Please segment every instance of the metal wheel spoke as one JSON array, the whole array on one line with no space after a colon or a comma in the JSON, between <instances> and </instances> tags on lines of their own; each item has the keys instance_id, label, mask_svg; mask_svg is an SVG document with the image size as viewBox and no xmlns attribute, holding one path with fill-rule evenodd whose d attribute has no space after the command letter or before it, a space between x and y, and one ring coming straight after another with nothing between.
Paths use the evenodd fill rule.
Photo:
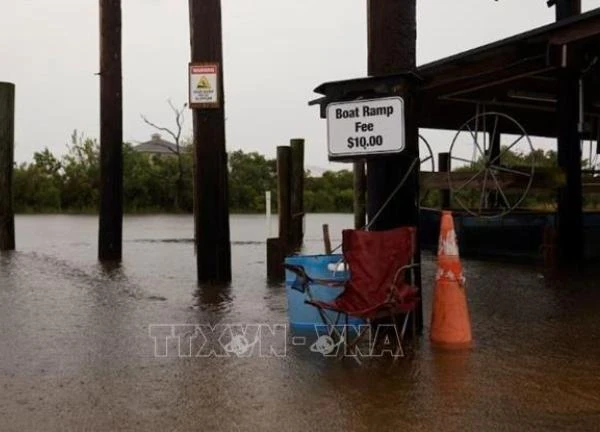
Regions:
<instances>
[{"instance_id":1,"label":"metal wheel spoke","mask_svg":"<svg viewBox=\"0 0 600 432\"><path fill-rule=\"evenodd\" d=\"M431 172L435 172L435 164L434 155L431 147L426 139L421 135L419 135L419 157L421 157L421 150L423 150L427 156L420 161L421 165L425 164L425 163L430 161ZM423 144L424 148L420 145ZM428 167L423 167L426 168Z\"/></svg>"},{"instance_id":2,"label":"metal wheel spoke","mask_svg":"<svg viewBox=\"0 0 600 432\"><path fill-rule=\"evenodd\" d=\"M484 176L484 178L482 188L482 192L480 198L479 209L478 213L480 214L482 213L482 209L487 192L486 191L488 172L490 170L486 170Z\"/></svg>"},{"instance_id":3,"label":"metal wheel spoke","mask_svg":"<svg viewBox=\"0 0 600 432\"><path fill-rule=\"evenodd\" d=\"M470 125L466 125L467 128L473 138L474 141L473 142L483 159L485 160L485 155L480 146L478 142L478 138L477 137L473 132L469 126Z\"/></svg>"},{"instance_id":4,"label":"metal wheel spoke","mask_svg":"<svg viewBox=\"0 0 600 432\"><path fill-rule=\"evenodd\" d=\"M474 181L482 172L486 171L486 170L485 166L483 169L478 172L472 177L468 180L462 185L458 188L457 188L455 192L458 192L465 188L468 185Z\"/></svg>"},{"instance_id":5,"label":"metal wheel spoke","mask_svg":"<svg viewBox=\"0 0 600 432\"><path fill-rule=\"evenodd\" d=\"M510 173L526 177L531 177L531 174L502 166L500 165L496 165L498 166L493 166L492 168L498 171L507 172L505 173Z\"/></svg>"},{"instance_id":6,"label":"metal wheel spoke","mask_svg":"<svg viewBox=\"0 0 600 432\"><path fill-rule=\"evenodd\" d=\"M512 148L522 140L525 136L526 135L522 135L509 146L503 150L502 149L501 153L492 160L491 159L490 164L494 164L497 160L500 160L502 156L508 152Z\"/></svg>"},{"instance_id":7,"label":"metal wheel spoke","mask_svg":"<svg viewBox=\"0 0 600 432\"><path fill-rule=\"evenodd\" d=\"M534 161L532 157L527 157L526 166L501 166L501 159L510 155L510 151L520 153L519 143L524 144L529 152L534 151L531 141L524 128L512 116L499 112L486 112L485 108L477 104L475 116L465 122L456 133L450 147L449 156L450 160L468 171L464 173L448 172L448 179L450 190L454 195L455 203L471 215L483 218L501 217L520 205L530 189L534 175ZM511 193L512 205L505 189L512 187L510 182L515 178L520 181L517 183L525 188L519 197ZM507 147L501 146L500 134L506 129L510 129L518 131L514 138ZM496 197L493 205L495 210L490 211L489 200L492 195ZM472 160L467 160L468 156L462 157L456 154L468 154L468 150L472 151ZM480 132L483 133L483 139L480 138ZM475 191L481 191L479 197ZM467 146L467 153L463 150ZM508 128L509 123L513 128Z\"/></svg>"},{"instance_id":8,"label":"metal wheel spoke","mask_svg":"<svg viewBox=\"0 0 600 432\"><path fill-rule=\"evenodd\" d=\"M467 160L466 158L462 158L457 156L451 156L451 160L452 159L464 162L470 164L468 165L473 165L475 162L471 160Z\"/></svg>"},{"instance_id":9,"label":"metal wheel spoke","mask_svg":"<svg viewBox=\"0 0 600 432\"><path fill-rule=\"evenodd\" d=\"M487 117L484 112L483 119L483 148L484 160L487 159L487 136L488 138L487 129L487 124L486 117Z\"/></svg>"},{"instance_id":10,"label":"metal wheel spoke","mask_svg":"<svg viewBox=\"0 0 600 432\"><path fill-rule=\"evenodd\" d=\"M510 203L507 198L502 189L499 182L498 182L497 178L493 172L493 171L490 170L490 173L496 185L496 187L498 191L502 197L507 207L507 209L510 209L511 207Z\"/></svg>"},{"instance_id":11,"label":"metal wheel spoke","mask_svg":"<svg viewBox=\"0 0 600 432\"><path fill-rule=\"evenodd\" d=\"M496 136L497 128L499 120L499 116L497 115L496 114L495 118L493 131L491 136L490 137L490 150L493 143L493 141L492 141L495 137ZM499 142L498 144L500 144Z\"/></svg>"}]
</instances>

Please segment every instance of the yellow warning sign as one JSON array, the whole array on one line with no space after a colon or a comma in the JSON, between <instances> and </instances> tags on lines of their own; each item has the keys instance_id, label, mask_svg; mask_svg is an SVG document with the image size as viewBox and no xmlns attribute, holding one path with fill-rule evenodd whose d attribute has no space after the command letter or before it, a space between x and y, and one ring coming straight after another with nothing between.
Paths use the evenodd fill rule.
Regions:
<instances>
[{"instance_id":1,"label":"yellow warning sign","mask_svg":"<svg viewBox=\"0 0 600 432\"><path fill-rule=\"evenodd\" d=\"M190 78L189 82L190 86L190 108L216 108L220 106L219 97L219 85L218 81L219 77L218 73L219 65L216 63L194 63L190 65Z\"/></svg>"},{"instance_id":2,"label":"yellow warning sign","mask_svg":"<svg viewBox=\"0 0 600 432\"><path fill-rule=\"evenodd\" d=\"M211 86L209 81L207 77L205 76L201 76L203 77L200 77L197 87L199 89L211 89Z\"/></svg>"}]
</instances>

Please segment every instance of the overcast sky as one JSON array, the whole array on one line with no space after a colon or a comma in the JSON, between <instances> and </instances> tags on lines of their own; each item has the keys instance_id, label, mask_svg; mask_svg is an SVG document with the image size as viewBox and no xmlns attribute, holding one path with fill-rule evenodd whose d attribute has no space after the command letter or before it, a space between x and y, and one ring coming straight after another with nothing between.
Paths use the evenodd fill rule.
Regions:
<instances>
[{"instance_id":1,"label":"overcast sky","mask_svg":"<svg viewBox=\"0 0 600 432\"><path fill-rule=\"evenodd\" d=\"M228 150L258 151L273 158L277 145L286 144L292 137L306 137L306 165L327 167L326 124L319 118L318 107L307 107L307 101L316 97L312 90L321 82L365 76L367 63L366 0L223 0L224 59ZM33 153L47 147L58 154L64 153L73 128L95 139L99 132L99 81L97 76L99 59L98 0L0 0L0 81L14 82L17 86L16 161L30 160ZM130 142L146 141L153 131L139 119L142 113L157 123L171 127L173 120L167 100L181 106L187 100L187 65L190 59L189 40L188 0L123 0L124 139ZM418 0L418 64L428 62L554 21L554 10L547 8L545 0ZM583 0L584 11L600 7L600 0ZM436 138L435 151L446 151L450 144ZM191 135L191 115L187 111L186 135Z\"/></svg>"}]
</instances>

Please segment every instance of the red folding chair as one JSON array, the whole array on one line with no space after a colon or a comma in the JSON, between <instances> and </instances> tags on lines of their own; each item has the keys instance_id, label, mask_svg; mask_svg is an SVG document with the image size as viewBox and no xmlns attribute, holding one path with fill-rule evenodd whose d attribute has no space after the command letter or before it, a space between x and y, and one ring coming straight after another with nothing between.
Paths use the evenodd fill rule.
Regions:
<instances>
[{"instance_id":1,"label":"red folding chair","mask_svg":"<svg viewBox=\"0 0 600 432\"><path fill-rule=\"evenodd\" d=\"M286 265L287 269L295 273L298 277L291 287L307 293L307 303L317 308L324 323L330 330L330 336L336 338L339 344L346 344L346 352L354 352L356 346L365 335L374 320L389 318L398 330L398 317L403 317L395 357L404 356L402 344L408 323L420 299L418 290L414 285L414 269L419 265L413 263L416 235L416 229L412 227L401 227L392 230L380 231L344 230L342 234L342 247L344 259L349 269L350 277L344 284L344 290L333 302L325 302L314 299L310 291L310 284L331 285L340 283L330 283L326 280L311 278L301 266ZM366 322L368 326L361 326L353 340L348 340L348 332L342 333L337 330L340 316L345 316L347 325L348 316L358 317ZM324 311L332 311L338 313L335 323Z\"/></svg>"}]
</instances>

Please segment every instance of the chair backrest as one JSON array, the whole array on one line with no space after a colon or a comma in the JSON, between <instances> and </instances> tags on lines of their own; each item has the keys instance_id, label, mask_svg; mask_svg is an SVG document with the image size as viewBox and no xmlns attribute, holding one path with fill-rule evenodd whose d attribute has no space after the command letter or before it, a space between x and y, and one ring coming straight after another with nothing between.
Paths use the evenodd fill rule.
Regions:
<instances>
[{"instance_id":1,"label":"chair backrest","mask_svg":"<svg viewBox=\"0 0 600 432\"><path fill-rule=\"evenodd\" d=\"M390 230L380 231L346 230L342 232L342 245L344 258L350 269L350 278L347 283L344 291L336 301L346 309L357 310L362 310L385 303L389 295L390 288L399 269L411 263L414 254L416 229L412 227L401 227Z\"/></svg>"}]
</instances>

